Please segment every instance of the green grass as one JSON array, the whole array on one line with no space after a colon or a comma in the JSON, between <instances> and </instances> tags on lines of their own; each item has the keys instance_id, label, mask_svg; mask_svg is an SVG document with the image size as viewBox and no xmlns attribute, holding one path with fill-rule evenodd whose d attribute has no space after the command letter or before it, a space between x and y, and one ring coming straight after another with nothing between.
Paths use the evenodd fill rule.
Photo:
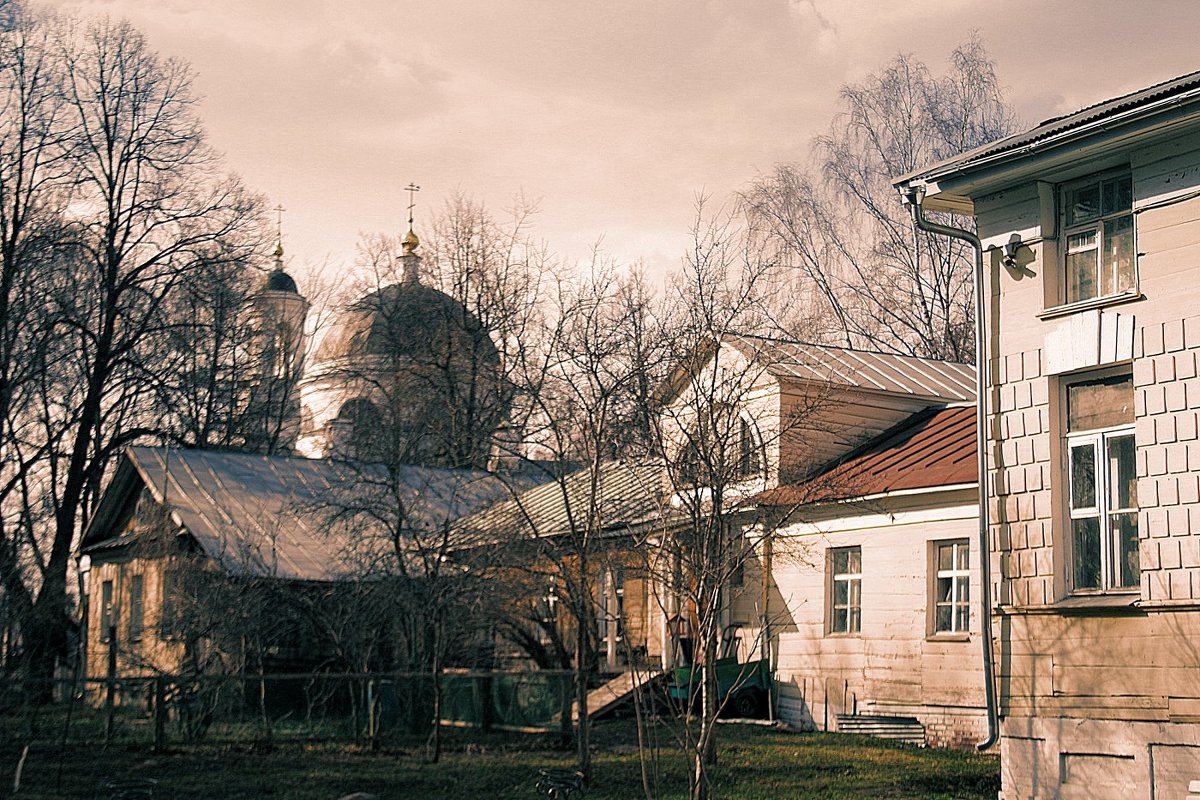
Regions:
<instances>
[{"instance_id":1,"label":"green grass","mask_svg":"<svg viewBox=\"0 0 1200 800\"><path fill-rule=\"evenodd\" d=\"M548 737L449 730L441 764L422 764L417 742L375 753L344 746L284 745L267 754L254 753L249 745L178 748L165 756L149 757L146 747L74 745L61 753L51 746L35 747L29 755L19 799L104 798L101 786L110 779L153 778L160 783L155 797L170 800L285 798L292 800L333 800L354 791L371 792L382 798L486 798L490 800L538 797L534 789L538 768L573 766L572 753L556 750ZM720 727L719 765L713 770L714 796L731 800L772 800L787 798L994 798L1000 784L996 759L967 753L895 746L867 738L833 734L803 734L763 727L730 725ZM596 725L595 781L587 800L625 800L643 797L633 724L626 719ZM658 797L664 800L686 797L686 772L682 754L670 746L667 731L658 731L664 750L659 762ZM9 788L17 755L13 746L0 748L0 796Z\"/></svg>"}]
</instances>

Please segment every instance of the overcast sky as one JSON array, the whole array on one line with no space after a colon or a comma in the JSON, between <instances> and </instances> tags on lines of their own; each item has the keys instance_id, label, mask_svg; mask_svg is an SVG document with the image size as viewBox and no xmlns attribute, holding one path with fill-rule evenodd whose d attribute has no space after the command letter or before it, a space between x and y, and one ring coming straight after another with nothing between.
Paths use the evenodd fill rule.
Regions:
<instances>
[{"instance_id":1,"label":"overcast sky","mask_svg":"<svg viewBox=\"0 0 1200 800\"><path fill-rule=\"evenodd\" d=\"M584 259L594 242L620 260L642 259L656 272L678 264L698 192L724 197L778 162L805 158L811 138L829 126L842 84L859 80L901 51L911 52L940 74L950 51L977 29L1022 120L1026 125L1199 68L1200 2L1047 2L1043 0L709 0L41 0L57 7L129 18L158 51L191 62L210 139L249 186L288 208L283 225L289 264L297 273L314 264L348 265L360 232L403 232L408 182L421 184L416 229L454 191L465 192L499 212L519 193L539 203L536 232L567 258Z\"/></svg>"}]
</instances>

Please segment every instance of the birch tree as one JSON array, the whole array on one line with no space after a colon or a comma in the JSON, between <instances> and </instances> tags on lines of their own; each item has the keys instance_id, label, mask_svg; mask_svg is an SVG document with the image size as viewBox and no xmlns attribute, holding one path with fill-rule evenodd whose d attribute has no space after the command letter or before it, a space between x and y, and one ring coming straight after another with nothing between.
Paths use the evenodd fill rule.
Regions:
<instances>
[{"instance_id":1,"label":"birch tree","mask_svg":"<svg viewBox=\"0 0 1200 800\"><path fill-rule=\"evenodd\" d=\"M938 77L912 55L902 54L859 83L842 87L839 112L827 133L813 141L813 165L783 164L754 180L744 195L745 209L759 236L772 247L779 261L794 269L802 294L812 302L802 324L839 344L963 362L973 358L972 254L961 244L916 230L889 183L891 179L1015 132L1018 124L982 42L975 36L953 51L947 72ZM973 219L954 217L951 223L971 228Z\"/></svg>"}]
</instances>

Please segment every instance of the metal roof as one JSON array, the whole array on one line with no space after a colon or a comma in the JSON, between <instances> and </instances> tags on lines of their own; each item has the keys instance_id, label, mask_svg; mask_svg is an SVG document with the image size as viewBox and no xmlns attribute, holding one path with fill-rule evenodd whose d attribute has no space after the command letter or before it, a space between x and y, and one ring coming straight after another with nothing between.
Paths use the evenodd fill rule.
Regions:
<instances>
[{"instance_id":1,"label":"metal roof","mask_svg":"<svg viewBox=\"0 0 1200 800\"><path fill-rule=\"evenodd\" d=\"M910 174L897 178L892 182L899 184L918 177L930 178L970 168L974 164L1012 151L1033 147L1089 124L1137 110L1180 95L1195 94L1200 87L1200 71L1178 77L1114 98L1091 105L1073 113L1049 119L1027 131L1003 138Z\"/></svg>"},{"instance_id":2,"label":"metal roof","mask_svg":"<svg viewBox=\"0 0 1200 800\"><path fill-rule=\"evenodd\" d=\"M777 378L809 382L828 383L870 391L876 391L951 402L966 402L974 399L975 371L972 365L777 339L740 335L728 335L724 340L748 358L759 361L768 372Z\"/></svg>"},{"instance_id":3,"label":"metal roof","mask_svg":"<svg viewBox=\"0 0 1200 800\"><path fill-rule=\"evenodd\" d=\"M768 490L751 500L763 506L796 506L810 503L859 498L899 491L976 483L978 479L976 456L976 410L972 407L951 407L922 411L877 437L813 478Z\"/></svg>"},{"instance_id":4,"label":"metal roof","mask_svg":"<svg viewBox=\"0 0 1200 800\"><path fill-rule=\"evenodd\" d=\"M551 538L584 530L594 485L597 490L595 505L598 520L592 532L610 533L620 532L665 519L671 513L665 469L661 463L633 464L614 461L601 465L594 479L586 468L565 477L528 490L512 498L459 521L455 527L472 532L492 541L502 537Z\"/></svg>"},{"instance_id":5,"label":"metal roof","mask_svg":"<svg viewBox=\"0 0 1200 800\"><path fill-rule=\"evenodd\" d=\"M356 510L370 510L372 487L399 487L399 501L405 503L406 527L415 530L434 530L512 494L508 484L496 477L476 470L450 470L416 466L399 466L396 483L391 483L383 467L358 467L334 461L198 450L175 450L151 447L129 447L82 541L83 552L94 552L127 539L115 526L132 493L144 487L171 511L175 523L185 528L206 554L231 573L304 580L337 580L354 574L361 566L351 558L355 538L370 534L360 526L343 523Z\"/></svg>"}]
</instances>

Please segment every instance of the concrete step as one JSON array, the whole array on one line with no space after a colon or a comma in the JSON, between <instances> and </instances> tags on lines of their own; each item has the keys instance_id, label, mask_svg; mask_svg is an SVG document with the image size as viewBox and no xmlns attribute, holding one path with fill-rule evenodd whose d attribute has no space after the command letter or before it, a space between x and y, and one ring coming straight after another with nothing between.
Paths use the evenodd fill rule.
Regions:
<instances>
[{"instance_id":1,"label":"concrete step","mask_svg":"<svg viewBox=\"0 0 1200 800\"><path fill-rule=\"evenodd\" d=\"M878 738L899 741L918 746L926 746L925 729L917 719L910 717L904 717L862 714L857 715L839 714L836 719L838 732L872 736Z\"/></svg>"}]
</instances>

